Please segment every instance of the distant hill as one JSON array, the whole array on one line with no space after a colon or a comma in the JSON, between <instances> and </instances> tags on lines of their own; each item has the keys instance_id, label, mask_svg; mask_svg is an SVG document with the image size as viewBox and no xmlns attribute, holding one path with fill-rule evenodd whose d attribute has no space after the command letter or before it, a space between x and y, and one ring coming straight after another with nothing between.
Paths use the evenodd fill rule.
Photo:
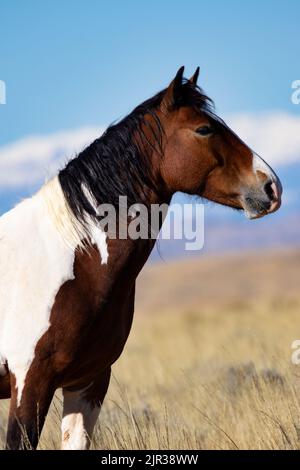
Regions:
<instances>
[{"instance_id":1,"label":"distant hill","mask_svg":"<svg viewBox=\"0 0 300 470\"><path fill-rule=\"evenodd\" d=\"M282 302L300 301L300 248L298 249L264 250L240 254L199 257L191 260L172 261L158 264L148 264L142 272L138 280L136 311L153 314L165 311L172 312L190 311L227 305L238 305L242 308L244 303L272 299L278 309Z\"/></svg>"}]
</instances>

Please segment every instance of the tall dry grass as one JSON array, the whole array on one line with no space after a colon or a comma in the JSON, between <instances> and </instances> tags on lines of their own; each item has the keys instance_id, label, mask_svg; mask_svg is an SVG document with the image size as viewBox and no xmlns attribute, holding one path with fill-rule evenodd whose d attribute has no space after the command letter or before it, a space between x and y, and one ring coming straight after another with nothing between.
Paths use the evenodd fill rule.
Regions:
<instances>
[{"instance_id":1,"label":"tall dry grass","mask_svg":"<svg viewBox=\"0 0 300 470\"><path fill-rule=\"evenodd\" d=\"M295 296L271 295L257 299L237 293L233 300L212 299L211 304L197 305L185 309L181 304L179 308L164 309L143 315L138 311L130 338L123 355L113 369L113 378L92 443L92 448L103 449L300 449L300 367L291 363L291 343L300 337L300 301ZM50 411L42 437L40 447L44 449L59 448L61 403L59 393ZM2 446L3 442L7 403L2 402L0 410L0 435Z\"/></svg>"}]
</instances>

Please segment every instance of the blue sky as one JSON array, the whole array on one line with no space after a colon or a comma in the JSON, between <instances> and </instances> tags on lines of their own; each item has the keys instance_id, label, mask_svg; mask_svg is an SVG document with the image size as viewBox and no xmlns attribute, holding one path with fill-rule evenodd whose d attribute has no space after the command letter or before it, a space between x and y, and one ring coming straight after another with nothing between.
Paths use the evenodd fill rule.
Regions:
<instances>
[{"instance_id":1,"label":"blue sky","mask_svg":"<svg viewBox=\"0 0 300 470\"><path fill-rule=\"evenodd\" d=\"M295 0L282 1L272 0L253 1L219 0L210 2L198 0L153 0L148 2L132 0L108 2L100 0L54 0L50 1L20 0L2 0L0 8L0 79L5 80L7 87L7 106L0 106L0 145L31 135L44 134L89 125L105 125L127 113L132 107L165 85L180 65L185 64L190 74L198 64L202 67L201 84L214 99L221 114L244 112L263 112L273 110L283 110L299 115L300 108L291 104L291 82L299 77L299 30L300 2Z\"/></svg>"}]
</instances>

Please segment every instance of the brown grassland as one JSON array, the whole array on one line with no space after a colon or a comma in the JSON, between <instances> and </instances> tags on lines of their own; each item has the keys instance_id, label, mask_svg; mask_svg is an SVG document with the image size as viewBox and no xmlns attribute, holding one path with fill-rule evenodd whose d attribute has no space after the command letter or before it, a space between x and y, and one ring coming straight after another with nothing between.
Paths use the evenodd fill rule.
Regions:
<instances>
[{"instance_id":1,"label":"brown grassland","mask_svg":"<svg viewBox=\"0 0 300 470\"><path fill-rule=\"evenodd\" d=\"M300 367L291 363L291 343L300 337L300 250L276 251L218 257L203 257L190 261L157 264L147 266L138 282L138 295L133 329L123 355L113 368L113 378L92 443L92 448L107 449L300 449ZM50 411L39 447L45 449L59 448L61 401L59 392ZM8 402L0 403L0 441L3 448Z\"/></svg>"}]
</instances>

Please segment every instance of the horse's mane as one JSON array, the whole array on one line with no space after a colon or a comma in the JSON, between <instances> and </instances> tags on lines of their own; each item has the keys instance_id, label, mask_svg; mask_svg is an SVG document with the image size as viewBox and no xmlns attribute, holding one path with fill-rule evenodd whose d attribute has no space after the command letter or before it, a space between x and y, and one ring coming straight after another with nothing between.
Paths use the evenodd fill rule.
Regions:
<instances>
[{"instance_id":1,"label":"horse's mane","mask_svg":"<svg viewBox=\"0 0 300 470\"><path fill-rule=\"evenodd\" d=\"M164 131L159 118L156 112L160 105L165 94L166 88L138 106L126 117L119 122L110 126L101 137L97 139L75 158L69 162L63 170L58 175L63 193L70 210L77 220L85 225L87 218L97 219L95 208L101 204L112 204L117 210L120 196L127 196L128 206L142 201L143 194L147 188L155 189L151 180L149 160L144 149L150 149L154 146L162 151L162 139ZM177 102L177 106L190 106L215 117L213 103L198 86L186 80L182 87L182 92ZM150 115L152 119L144 119ZM143 143L142 148L138 142Z\"/></svg>"}]
</instances>

